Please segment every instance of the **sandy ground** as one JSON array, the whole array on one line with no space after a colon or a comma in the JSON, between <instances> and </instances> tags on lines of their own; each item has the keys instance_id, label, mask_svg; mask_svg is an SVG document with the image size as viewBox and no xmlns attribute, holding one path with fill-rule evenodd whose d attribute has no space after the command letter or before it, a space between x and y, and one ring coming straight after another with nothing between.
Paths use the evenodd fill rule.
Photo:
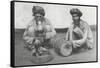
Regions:
<instances>
[{"instance_id":1,"label":"sandy ground","mask_svg":"<svg viewBox=\"0 0 100 68\"><path fill-rule=\"evenodd\" d=\"M74 53L71 55L67 57L63 57L58 55L58 53L57 55L53 49L52 48L51 52L54 57L55 58L51 61L43 64L50 64L65 63L80 62L95 61L96 61L96 35L95 31L93 31L94 43L94 48L91 50L81 50L80 52ZM25 49L24 46L25 45L23 40L22 37L23 31L22 33L19 29L20 32L15 32L15 66L19 66L30 65L36 65L29 60L30 54L30 52ZM57 37L60 37L65 35L65 33L61 34L57 34Z\"/></svg>"}]
</instances>

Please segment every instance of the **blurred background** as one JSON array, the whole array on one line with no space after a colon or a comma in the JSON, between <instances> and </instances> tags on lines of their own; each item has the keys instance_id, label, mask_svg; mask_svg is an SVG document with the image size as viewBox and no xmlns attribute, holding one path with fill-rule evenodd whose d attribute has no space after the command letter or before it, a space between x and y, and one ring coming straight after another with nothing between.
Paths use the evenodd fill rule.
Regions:
<instances>
[{"instance_id":1,"label":"blurred background","mask_svg":"<svg viewBox=\"0 0 100 68\"><path fill-rule=\"evenodd\" d=\"M35 3L30 3L16 2L15 5L15 28L18 29L26 28L27 24L31 21L33 17L32 14L32 7L37 5L43 7L45 11L46 15L44 16L49 19L51 22L54 28L65 28L69 27L72 21L72 18L69 11L71 10L69 9L76 8L77 8L81 10L83 14L82 19L88 22L89 25L96 25L96 7L81 6L67 5L50 4Z\"/></svg>"}]
</instances>

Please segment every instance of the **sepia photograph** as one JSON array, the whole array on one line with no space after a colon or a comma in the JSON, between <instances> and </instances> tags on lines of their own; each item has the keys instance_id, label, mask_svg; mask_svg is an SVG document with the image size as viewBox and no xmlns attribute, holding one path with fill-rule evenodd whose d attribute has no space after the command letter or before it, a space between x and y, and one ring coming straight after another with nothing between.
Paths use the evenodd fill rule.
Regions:
<instances>
[{"instance_id":1,"label":"sepia photograph","mask_svg":"<svg viewBox=\"0 0 100 68\"><path fill-rule=\"evenodd\" d=\"M11 66L16 67L33 66L50 65L65 64L80 63L97 62L98 60L98 43L97 45L98 39L98 33L97 35L98 29L98 21L97 23L98 17L97 18L98 12L98 6L94 5L88 5L70 4L53 3L39 2L21 1L12 1L11 4L11 47Z\"/></svg>"}]
</instances>

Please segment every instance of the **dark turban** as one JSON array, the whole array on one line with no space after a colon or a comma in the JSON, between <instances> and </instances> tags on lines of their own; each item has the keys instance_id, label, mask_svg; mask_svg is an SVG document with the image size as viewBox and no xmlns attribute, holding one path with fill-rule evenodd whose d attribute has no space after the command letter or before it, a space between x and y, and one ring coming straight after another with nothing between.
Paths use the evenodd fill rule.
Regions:
<instances>
[{"instance_id":1,"label":"dark turban","mask_svg":"<svg viewBox=\"0 0 100 68\"><path fill-rule=\"evenodd\" d=\"M33 16L38 13L44 16L45 14L45 12L43 8L39 6L33 6L32 10L33 14Z\"/></svg>"},{"instance_id":2,"label":"dark turban","mask_svg":"<svg viewBox=\"0 0 100 68\"><path fill-rule=\"evenodd\" d=\"M82 16L82 12L78 9L76 8L74 8L70 10L70 14L73 15L74 14L78 14L79 18L80 17Z\"/></svg>"}]
</instances>

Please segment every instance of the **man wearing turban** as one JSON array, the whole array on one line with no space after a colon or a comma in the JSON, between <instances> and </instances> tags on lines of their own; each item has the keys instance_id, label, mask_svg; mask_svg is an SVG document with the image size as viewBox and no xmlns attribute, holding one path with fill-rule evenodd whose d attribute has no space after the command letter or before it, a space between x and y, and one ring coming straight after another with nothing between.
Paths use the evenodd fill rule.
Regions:
<instances>
[{"instance_id":1,"label":"man wearing turban","mask_svg":"<svg viewBox=\"0 0 100 68\"><path fill-rule=\"evenodd\" d=\"M32 48L33 48L33 52L35 52L34 48L35 47L31 45L33 44L37 44L35 45L41 44L42 41L43 43L45 39L45 43L46 41L47 43L51 40L52 36L53 38L54 36L56 33L56 32L48 19L43 16L45 16L45 12L43 8L39 6L33 6L32 10L33 14L34 17L28 25L24 33L23 38L28 45ZM42 50L46 50L46 48L44 47L42 47Z\"/></svg>"},{"instance_id":2,"label":"man wearing turban","mask_svg":"<svg viewBox=\"0 0 100 68\"><path fill-rule=\"evenodd\" d=\"M93 48L93 39L92 32L90 28L90 27L87 22L82 20L80 17L82 16L82 12L78 9L76 8L74 8L70 10L70 14L72 15L72 19L73 21L69 29L68 30L67 34L66 35L66 40L68 40L72 42L74 48L80 47L79 48L83 46L87 46L85 47L89 49Z\"/></svg>"}]
</instances>

